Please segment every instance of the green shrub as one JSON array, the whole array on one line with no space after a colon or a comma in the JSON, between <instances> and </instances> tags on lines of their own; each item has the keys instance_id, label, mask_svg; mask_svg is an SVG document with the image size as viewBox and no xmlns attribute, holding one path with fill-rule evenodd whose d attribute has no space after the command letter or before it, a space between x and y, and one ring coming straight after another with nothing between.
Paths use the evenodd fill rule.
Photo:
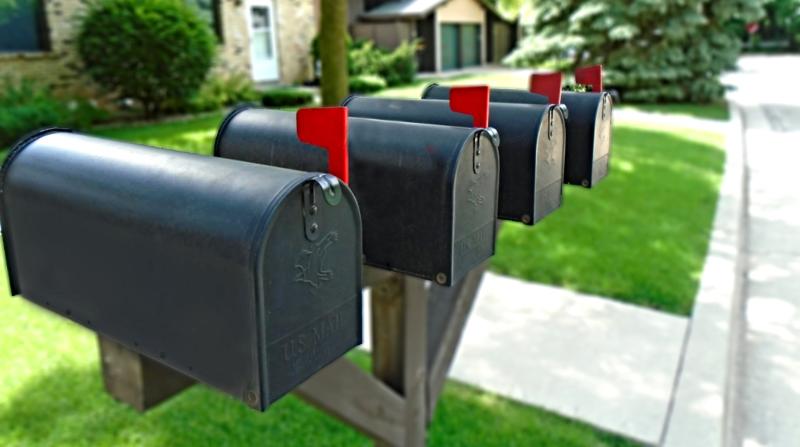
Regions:
<instances>
[{"instance_id":1,"label":"green shrub","mask_svg":"<svg viewBox=\"0 0 800 447\"><path fill-rule=\"evenodd\" d=\"M387 86L387 82L379 76L375 75L357 75L359 76L354 76L349 79L349 90L353 93L364 93L362 94L373 93L385 89Z\"/></svg>"},{"instance_id":2,"label":"green shrub","mask_svg":"<svg viewBox=\"0 0 800 447\"><path fill-rule=\"evenodd\" d=\"M313 102L313 94L309 91L292 88L279 88L266 91L262 95L262 104L266 107L284 107L303 106Z\"/></svg>"},{"instance_id":3,"label":"green shrub","mask_svg":"<svg viewBox=\"0 0 800 447\"><path fill-rule=\"evenodd\" d=\"M349 47L348 52L348 68L351 76L370 75L376 75L381 69L385 52L375 47L374 42L369 40L361 40L352 43Z\"/></svg>"},{"instance_id":4,"label":"green shrub","mask_svg":"<svg viewBox=\"0 0 800 447\"><path fill-rule=\"evenodd\" d=\"M105 90L122 98L133 98L141 104L147 116L155 116L171 104L185 103L198 91L205 79L214 59L216 40L208 24L201 19L196 12L181 0L94 0L89 6L80 26L77 40L79 53L84 63L84 70Z\"/></svg>"},{"instance_id":5,"label":"green shrub","mask_svg":"<svg viewBox=\"0 0 800 447\"><path fill-rule=\"evenodd\" d=\"M261 93L257 91L252 81L248 76L239 74L228 76L213 76L208 79L199 90L189 101L185 109L190 112L200 112L217 110L223 107L239 103L260 101Z\"/></svg>"},{"instance_id":6,"label":"green shrub","mask_svg":"<svg viewBox=\"0 0 800 447\"><path fill-rule=\"evenodd\" d=\"M403 43L392 52L384 54L379 69L376 74L384 78L389 86L394 86L408 84L414 82L418 68L416 56L419 45L419 41L414 40Z\"/></svg>"},{"instance_id":7,"label":"green shrub","mask_svg":"<svg viewBox=\"0 0 800 447\"><path fill-rule=\"evenodd\" d=\"M13 82L9 79L4 79L0 84L0 147L6 147L21 137L28 133L43 127L63 127L83 129L95 122L108 118L106 113L87 101L81 100L59 101L51 93L50 89L36 84L28 80Z\"/></svg>"},{"instance_id":8,"label":"green shrub","mask_svg":"<svg viewBox=\"0 0 800 447\"><path fill-rule=\"evenodd\" d=\"M390 52L377 48L373 42L369 40L352 41L348 38L348 70L351 77L366 75L378 76L384 79L388 86L394 86L412 83L415 79L418 67L416 56L419 46L419 40L412 40L403 43L394 50ZM312 56L316 66L319 62L318 36L312 43Z\"/></svg>"},{"instance_id":9,"label":"green shrub","mask_svg":"<svg viewBox=\"0 0 800 447\"><path fill-rule=\"evenodd\" d=\"M585 84L579 84L566 84L562 87L562 91L573 92L592 92L592 86Z\"/></svg>"}]
</instances>

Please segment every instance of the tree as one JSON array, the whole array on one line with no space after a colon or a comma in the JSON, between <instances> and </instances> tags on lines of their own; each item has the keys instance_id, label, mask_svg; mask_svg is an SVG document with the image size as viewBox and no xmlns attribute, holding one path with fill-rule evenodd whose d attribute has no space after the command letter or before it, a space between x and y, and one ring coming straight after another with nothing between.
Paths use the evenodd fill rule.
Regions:
<instances>
[{"instance_id":1,"label":"tree","mask_svg":"<svg viewBox=\"0 0 800 447\"><path fill-rule=\"evenodd\" d=\"M321 0L321 16L319 46L321 61L321 92L323 105L339 105L344 100L348 93L347 35L347 1L337 0Z\"/></svg>"},{"instance_id":2,"label":"tree","mask_svg":"<svg viewBox=\"0 0 800 447\"><path fill-rule=\"evenodd\" d=\"M556 2L545 0L530 0L533 5L530 23L526 24L531 33L506 60L512 64L525 67L555 61L560 68L571 70L579 66L599 63L604 65L608 87L619 89L623 100L636 102L675 101L707 102L719 99L725 92L718 78L722 71L733 66L741 48L739 32L744 23L759 19L763 14L763 0L564 0Z\"/></svg>"}]
</instances>

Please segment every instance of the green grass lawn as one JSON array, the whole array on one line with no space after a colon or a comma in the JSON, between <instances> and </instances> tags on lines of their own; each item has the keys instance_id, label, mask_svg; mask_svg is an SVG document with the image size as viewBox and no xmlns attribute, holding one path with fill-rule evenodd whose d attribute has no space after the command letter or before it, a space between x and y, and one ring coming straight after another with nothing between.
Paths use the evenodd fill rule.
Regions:
<instances>
[{"instance_id":1,"label":"green grass lawn","mask_svg":"<svg viewBox=\"0 0 800 447\"><path fill-rule=\"evenodd\" d=\"M492 260L493 271L534 281L563 286L583 292L602 295L653 308L686 315L690 313L706 254L724 160L723 137L719 134L697 130L636 126L619 123L614 127L611 174L593 190L566 185L563 207L535 227L512 224L505 225L499 237L496 256Z\"/></svg>"},{"instance_id":2,"label":"green grass lawn","mask_svg":"<svg viewBox=\"0 0 800 447\"><path fill-rule=\"evenodd\" d=\"M280 400L263 414L251 410L241 403L199 384L143 415L112 399L103 391L96 338L91 332L18 298L8 298L5 284L0 284L0 383L0 445L7 447L60 446L239 446L262 445L297 446L371 446L369 440L357 432L291 395ZM636 444L552 414L516 403L451 381L446 387L429 434L430 445L437 446L608 446L632 446ZM362 365L369 365L368 355L355 351L349 355Z\"/></svg>"}]
</instances>

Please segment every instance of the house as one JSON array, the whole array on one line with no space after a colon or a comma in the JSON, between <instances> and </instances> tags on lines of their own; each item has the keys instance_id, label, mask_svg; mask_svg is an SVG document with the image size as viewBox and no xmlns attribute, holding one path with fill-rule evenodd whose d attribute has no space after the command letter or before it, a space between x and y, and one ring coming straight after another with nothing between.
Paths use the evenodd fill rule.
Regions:
<instances>
[{"instance_id":1,"label":"house","mask_svg":"<svg viewBox=\"0 0 800 447\"><path fill-rule=\"evenodd\" d=\"M517 39L517 24L502 17L493 6L480 0L349 0L350 31L353 38L374 40L378 47L390 49L409 39L419 38L422 42L422 49L418 56L420 71L442 71L498 63L515 47Z\"/></svg>"},{"instance_id":2,"label":"house","mask_svg":"<svg viewBox=\"0 0 800 447\"><path fill-rule=\"evenodd\" d=\"M316 0L185 0L196 6L217 35L219 48L215 72L219 74L244 74L259 82L292 84L304 81L313 76L310 47L317 30L319 8ZM25 77L49 84L61 92L90 95L93 90L91 81L82 74L81 63L75 48L75 38L79 23L78 18L85 9L85 0L18 0L8 9L0 0L0 79L9 76L13 78Z\"/></svg>"}]
</instances>

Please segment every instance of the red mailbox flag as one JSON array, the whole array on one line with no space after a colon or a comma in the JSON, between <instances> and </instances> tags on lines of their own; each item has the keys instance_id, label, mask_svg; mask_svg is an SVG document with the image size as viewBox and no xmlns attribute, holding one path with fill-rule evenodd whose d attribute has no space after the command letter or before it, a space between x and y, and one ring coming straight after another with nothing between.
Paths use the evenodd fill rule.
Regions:
<instances>
[{"instance_id":1,"label":"red mailbox flag","mask_svg":"<svg viewBox=\"0 0 800 447\"><path fill-rule=\"evenodd\" d=\"M575 82L579 84L591 85L593 92L603 92L603 70L602 65L593 65L595 66L582 67L575 70Z\"/></svg>"},{"instance_id":2,"label":"red mailbox flag","mask_svg":"<svg viewBox=\"0 0 800 447\"><path fill-rule=\"evenodd\" d=\"M338 177L345 183L349 183L348 129L348 109L344 107L321 107L317 108L304 108L297 111L296 118L297 135L299 140L305 143L321 147L328 151L328 163L330 173Z\"/></svg>"},{"instance_id":3,"label":"red mailbox flag","mask_svg":"<svg viewBox=\"0 0 800 447\"><path fill-rule=\"evenodd\" d=\"M529 83L529 91L546 96L551 104L561 104L562 79L563 77L560 72L554 72L552 73L535 73L530 76Z\"/></svg>"},{"instance_id":4,"label":"red mailbox flag","mask_svg":"<svg viewBox=\"0 0 800 447\"><path fill-rule=\"evenodd\" d=\"M451 87L449 97L450 109L455 112L467 114L473 116L473 126L481 128L489 127L489 104L490 90L488 86L469 86L467 87Z\"/></svg>"}]
</instances>

